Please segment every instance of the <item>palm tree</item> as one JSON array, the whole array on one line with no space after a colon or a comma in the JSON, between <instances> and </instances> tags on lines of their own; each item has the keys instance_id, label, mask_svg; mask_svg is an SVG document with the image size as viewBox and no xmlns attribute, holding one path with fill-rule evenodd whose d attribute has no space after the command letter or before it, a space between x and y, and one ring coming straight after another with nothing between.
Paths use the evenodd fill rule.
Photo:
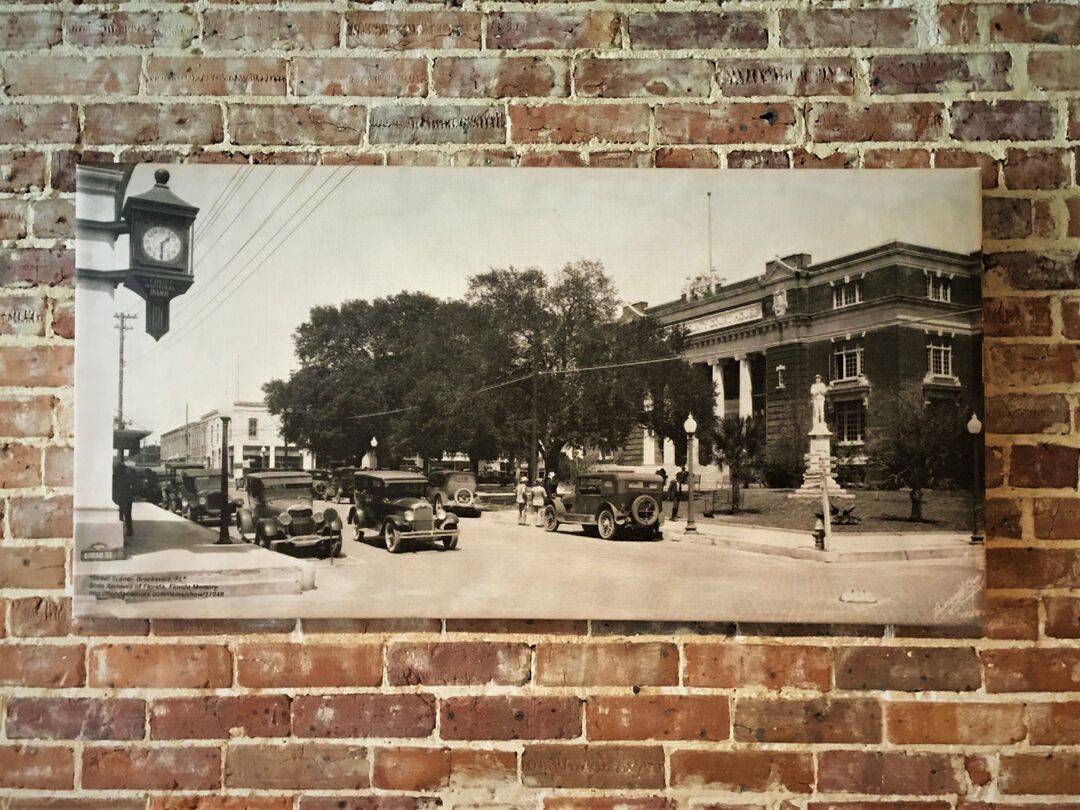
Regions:
<instances>
[{"instance_id":1,"label":"palm tree","mask_svg":"<svg viewBox=\"0 0 1080 810\"><path fill-rule=\"evenodd\" d=\"M716 461L727 466L729 473L732 490L731 494L732 514L740 511L740 488L750 481L753 471L761 465L765 446L765 437L764 426L760 418L755 416L741 417L734 415L726 415L718 423L714 432L714 450Z\"/></svg>"}]
</instances>

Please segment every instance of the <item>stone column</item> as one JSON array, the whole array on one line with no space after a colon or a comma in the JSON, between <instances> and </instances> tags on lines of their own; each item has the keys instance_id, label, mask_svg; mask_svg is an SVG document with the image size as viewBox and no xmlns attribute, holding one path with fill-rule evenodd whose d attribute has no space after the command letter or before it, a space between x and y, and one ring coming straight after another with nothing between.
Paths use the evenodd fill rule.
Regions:
<instances>
[{"instance_id":1,"label":"stone column","mask_svg":"<svg viewBox=\"0 0 1080 810\"><path fill-rule=\"evenodd\" d=\"M718 421L723 419L725 411L725 395L723 372L725 360L721 358L718 358L711 362L712 372L712 378L716 394L715 397L715 414Z\"/></svg>"},{"instance_id":2,"label":"stone column","mask_svg":"<svg viewBox=\"0 0 1080 810\"><path fill-rule=\"evenodd\" d=\"M675 465L675 443L670 439L665 438L663 442L663 465Z\"/></svg>"},{"instance_id":3,"label":"stone column","mask_svg":"<svg viewBox=\"0 0 1080 810\"><path fill-rule=\"evenodd\" d=\"M748 355L744 355L738 358L739 366L739 417L744 418L751 416L753 412L752 387L750 365L750 361Z\"/></svg>"},{"instance_id":4,"label":"stone column","mask_svg":"<svg viewBox=\"0 0 1080 810\"><path fill-rule=\"evenodd\" d=\"M656 463L656 435L649 428L643 428L642 445L642 464L647 465L652 465Z\"/></svg>"}]
</instances>

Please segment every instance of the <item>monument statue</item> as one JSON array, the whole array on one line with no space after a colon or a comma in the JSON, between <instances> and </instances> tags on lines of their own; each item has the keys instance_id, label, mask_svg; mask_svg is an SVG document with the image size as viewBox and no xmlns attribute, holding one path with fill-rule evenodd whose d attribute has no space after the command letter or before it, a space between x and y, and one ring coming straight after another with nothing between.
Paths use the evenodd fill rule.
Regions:
<instances>
[{"instance_id":1,"label":"monument statue","mask_svg":"<svg viewBox=\"0 0 1080 810\"><path fill-rule=\"evenodd\" d=\"M815 375L815 382L811 385L810 390L812 402L812 425L815 426L825 424L825 401L828 388L826 384L822 381L822 375Z\"/></svg>"}]
</instances>

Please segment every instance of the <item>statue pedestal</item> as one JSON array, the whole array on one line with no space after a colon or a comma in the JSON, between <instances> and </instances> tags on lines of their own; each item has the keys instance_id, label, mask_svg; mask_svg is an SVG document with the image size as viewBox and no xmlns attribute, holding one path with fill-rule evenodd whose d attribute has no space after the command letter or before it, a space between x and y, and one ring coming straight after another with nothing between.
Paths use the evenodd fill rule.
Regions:
<instances>
[{"instance_id":1,"label":"statue pedestal","mask_svg":"<svg viewBox=\"0 0 1080 810\"><path fill-rule=\"evenodd\" d=\"M810 441L809 452L805 455L806 467L802 486L792 494L792 497L811 497L820 498L822 490L823 482L827 482L827 489L829 497L843 497L849 495L837 482L832 472L831 439L832 434L825 424L819 422L812 427L809 433Z\"/></svg>"}]
</instances>

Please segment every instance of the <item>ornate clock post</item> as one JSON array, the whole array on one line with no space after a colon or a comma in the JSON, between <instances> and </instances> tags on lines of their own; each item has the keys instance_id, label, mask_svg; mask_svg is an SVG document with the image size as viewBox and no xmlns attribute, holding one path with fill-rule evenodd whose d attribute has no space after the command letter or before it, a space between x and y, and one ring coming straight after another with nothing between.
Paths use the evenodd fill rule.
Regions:
<instances>
[{"instance_id":1,"label":"ornate clock post","mask_svg":"<svg viewBox=\"0 0 1080 810\"><path fill-rule=\"evenodd\" d=\"M192 229L198 209L176 196L168 189L169 171L159 168L155 173L155 186L145 194L128 197L123 209L123 217L129 226L130 268L123 283L146 300L146 332L158 340L169 330L169 309L171 300L186 291L193 283L192 260Z\"/></svg>"}]
</instances>

